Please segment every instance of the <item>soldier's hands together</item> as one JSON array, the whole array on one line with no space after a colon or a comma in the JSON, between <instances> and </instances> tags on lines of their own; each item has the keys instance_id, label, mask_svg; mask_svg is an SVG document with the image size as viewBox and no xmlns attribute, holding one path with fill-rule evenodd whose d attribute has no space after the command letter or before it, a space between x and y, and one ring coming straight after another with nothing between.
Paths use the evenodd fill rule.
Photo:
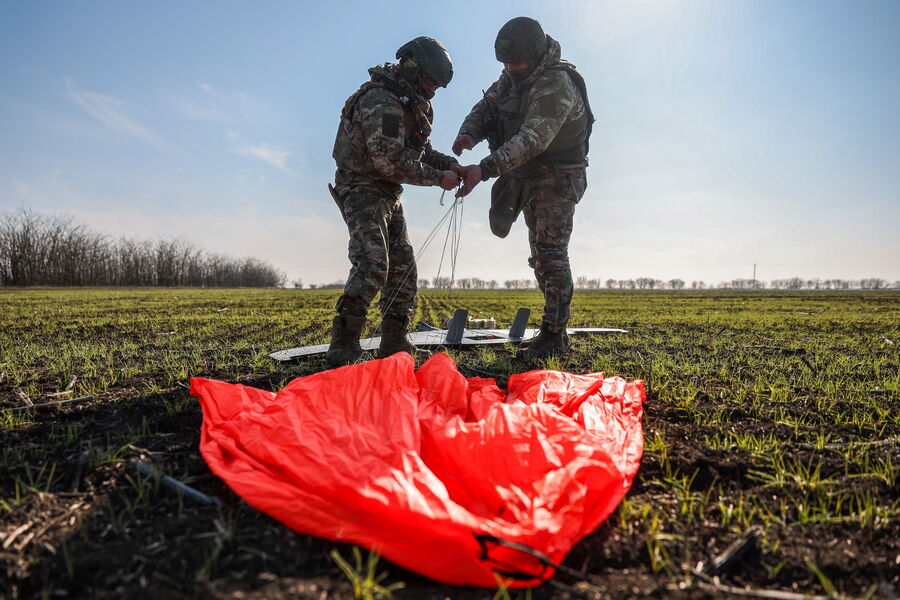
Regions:
<instances>
[{"instance_id":1,"label":"soldier's hands together","mask_svg":"<svg viewBox=\"0 0 900 600\"><path fill-rule=\"evenodd\" d=\"M480 165L475 164L460 168L465 172L462 178L463 182L463 188L457 193L457 197L464 197L470 193L482 180L482 170Z\"/></svg>"},{"instance_id":2,"label":"soldier's hands together","mask_svg":"<svg viewBox=\"0 0 900 600\"><path fill-rule=\"evenodd\" d=\"M448 170L443 172L443 176L439 184L442 189L447 190L451 190L455 188L459 185L460 181L460 176L452 170Z\"/></svg>"},{"instance_id":3,"label":"soldier's hands together","mask_svg":"<svg viewBox=\"0 0 900 600\"><path fill-rule=\"evenodd\" d=\"M452 146L452 150L455 155L460 156L463 149L470 150L475 146L475 142L474 138L467 134L459 134L457 137Z\"/></svg>"}]
</instances>

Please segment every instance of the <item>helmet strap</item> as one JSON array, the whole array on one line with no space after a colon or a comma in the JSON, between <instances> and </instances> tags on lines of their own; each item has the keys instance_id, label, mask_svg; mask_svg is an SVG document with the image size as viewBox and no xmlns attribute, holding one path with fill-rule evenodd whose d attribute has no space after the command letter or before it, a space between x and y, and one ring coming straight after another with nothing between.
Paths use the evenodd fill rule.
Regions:
<instances>
[{"instance_id":1,"label":"helmet strap","mask_svg":"<svg viewBox=\"0 0 900 600\"><path fill-rule=\"evenodd\" d=\"M435 93L422 85L421 68L417 60L411 57L405 57L400 60L400 75L417 90L419 94L429 100L434 97Z\"/></svg>"}]
</instances>

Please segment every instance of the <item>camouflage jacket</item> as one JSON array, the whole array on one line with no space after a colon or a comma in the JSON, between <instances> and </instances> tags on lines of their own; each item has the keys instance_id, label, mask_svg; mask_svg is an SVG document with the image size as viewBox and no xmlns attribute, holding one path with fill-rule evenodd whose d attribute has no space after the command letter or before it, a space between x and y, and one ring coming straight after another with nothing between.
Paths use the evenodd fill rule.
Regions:
<instances>
[{"instance_id":1,"label":"camouflage jacket","mask_svg":"<svg viewBox=\"0 0 900 600\"><path fill-rule=\"evenodd\" d=\"M431 103L416 92L397 72L397 65L389 63L369 69L371 80L362 85L345 103L332 154L338 167L338 183L357 183L384 182L392 184L406 183L425 186L438 185L444 173L456 160L432 149L429 140L433 117Z\"/></svg>"},{"instance_id":2,"label":"camouflage jacket","mask_svg":"<svg viewBox=\"0 0 900 600\"><path fill-rule=\"evenodd\" d=\"M593 119L581 77L574 72L574 66L560 59L560 47L557 41L549 37L549 48L542 60L528 78L519 83L513 82L505 71L472 109L460 128L459 134L468 134L477 142L487 139L492 153L481 161L481 165L492 178L511 171L525 175L533 167L548 163L561 164L586 164L587 140Z\"/></svg>"}]
</instances>

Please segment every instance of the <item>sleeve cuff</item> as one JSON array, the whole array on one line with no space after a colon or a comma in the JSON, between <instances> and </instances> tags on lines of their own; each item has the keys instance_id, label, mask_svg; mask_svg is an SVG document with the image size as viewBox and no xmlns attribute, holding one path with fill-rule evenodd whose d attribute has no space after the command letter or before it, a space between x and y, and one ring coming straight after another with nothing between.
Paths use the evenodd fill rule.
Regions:
<instances>
[{"instance_id":1,"label":"sleeve cuff","mask_svg":"<svg viewBox=\"0 0 900 600\"><path fill-rule=\"evenodd\" d=\"M482 172L481 181L486 181L492 177L499 176L492 173L487 159L483 159L479 164Z\"/></svg>"}]
</instances>

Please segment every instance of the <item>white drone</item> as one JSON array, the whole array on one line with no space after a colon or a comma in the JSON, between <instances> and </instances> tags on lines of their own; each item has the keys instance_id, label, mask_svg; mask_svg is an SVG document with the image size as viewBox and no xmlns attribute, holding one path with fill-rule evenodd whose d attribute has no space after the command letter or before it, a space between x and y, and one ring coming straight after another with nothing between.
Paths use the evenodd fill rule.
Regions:
<instances>
[{"instance_id":1,"label":"white drone","mask_svg":"<svg viewBox=\"0 0 900 600\"><path fill-rule=\"evenodd\" d=\"M532 339L540 330L526 327L531 310L523 307L518 309L511 326L507 329L490 327L495 324L493 319L468 320L468 310L458 308L447 324L446 329L442 329L420 322L416 330L407 334L408 341L417 347L426 348L451 347L469 347L483 345L511 343L515 344ZM329 350L329 344L320 344L289 349L271 353L269 357L281 361L287 361L302 357L324 354ZM627 330L612 328L567 328L566 332L570 336L611 333L627 333ZM360 345L363 350L375 350L380 346L380 336L360 340Z\"/></svg>"}]
</instances>

